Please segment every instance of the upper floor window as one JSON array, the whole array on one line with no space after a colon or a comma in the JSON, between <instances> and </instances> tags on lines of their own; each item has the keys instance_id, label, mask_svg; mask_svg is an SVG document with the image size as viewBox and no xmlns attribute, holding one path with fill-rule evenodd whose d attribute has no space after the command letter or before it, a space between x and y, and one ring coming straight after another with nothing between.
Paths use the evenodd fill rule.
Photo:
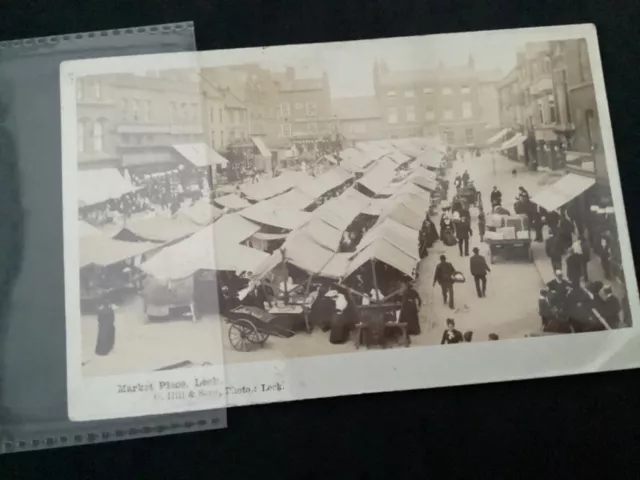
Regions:
<instances>
[{"instance_id":1,"label":"upper floor window","mask_svg":"<svg viewBox=\"0 0 640 480\"><path fill-rule=\"evenodd\" d=\"M387 92L387 96L390 97L395 97L396 95L396 91L394 90L390 90Z\"/></svg>"},{"instance_id":2,"label":"upper floor window","mask_svg":"<svg viewBox=\"0 0 640 480\"><path fill-rule=\"evenodd\" d=\"M284 137L291 137L292 135L292 133L291 124L287 123L283 123L281 126L281 136Z\"/></svg>"},{"instance_id":3,"label":"upper floor window","mask_svg":"<svg viewBox=\"0 0 640 480\"><path fill-rule=\"evenodd\" d=\"M416 118L415 106L407 106L406 109L406 121L409 122L415 122Z\"/></svg>"},{"instance_id":4,"label":"upper floor window","mask_svg":"<svg viewBox=\"0 0 640 480\"><path fill-rule=\"evenodd\" d=\"M462 116L464 119L468 119L472 118L473 114L472 103L470 102L463 102L462 105Z\"/></svg>"},{"instance_id":5,"label":"upper floor window","mask_svg":"<svg viewBox=\"0 0 640 480\"><path fill-rule=\"evenodd\" d=\"M388 123L393 124L398 123L398 115L397 108L393 107L391 108L390 109L389 107L387 119L388 117Z\"/></svg>"},{"instance_id":6,"label":"upper floor window","mask_svg":"<svg viewBox=\"0 0 640 480\"><path fill-rule=\"evenodd\" d=\"M443 111L443 118L446 120L453 120L454 116L453 114L453 110L449 109L447 109Z\"/></svg>"},{"instance_id":7,"label":"upper floor window","mask_svg":"<svg viewBox=\"0 0 640 480\"><path fill-rule=\"evenodd\" d=\"M404 94L406 98L413 98L415 97L415 93L414 90L405 90Z\"/></svg>"},{"instance_id":8,"label":"upper floor window","mask_svg":"<svg viewBox=\"0 0 640 480\"><path fill-rule=\"evenodd\" d=\"M469 86L462 86L461 89L461 94L466 95L471 93L471 87Z\"/></svg>"},{"instance_id":9,"label":"upper floor window","mask_svg":"<svg viewBox=\"0 0 640 480\"><path fill-rule=\"evenodd\" d=\"M317 108L316 103L312 102L308 102L306 105L306 112L308 116L313 116L317 115Z\"/></svg>"},{"instance_id":10,"label":"upper floor window","mask_svg":"<svg viewBox=\"0 0 640 480\"><path fill-rule=\"evenodd\" d=\"M105 127L106 119L100 119L94 123L93 134L93 148L95 152L103 152L104 148L104 143Z\"/></svg>"},{"instance_id":11,"label":"upper floor window","mask_svg":"<svg viewBox=\"0 0 640 480\"><path fill-rule=\"evenodd\" d=\"M428 94L426 95L432 94L434 93L434 89L430 87L424 87L423 90L423 94Z\"/></svg>"},{"instance_id":12,"label":"upper floor window","mask_svg":"<svg viewBox=\"0 0 640 480\"><path fill-rule=\"evenodd\" d=\"M94 93L94 97L97 99L101 99L102 97L102 91L101 84L96 82L93 86Z\"/></svg>"},{"instance_id":13,"label":"upper floor window","mask_svg":"<svg viewBox=\"0 0 640 480\"><path fill-rule=\"evenodd\" d=\"M453 92L451 88L449 87L445 87L443 88L442 89L442 95L443 95L447 96L452 95Z\"/></svg>"}]
</instances>

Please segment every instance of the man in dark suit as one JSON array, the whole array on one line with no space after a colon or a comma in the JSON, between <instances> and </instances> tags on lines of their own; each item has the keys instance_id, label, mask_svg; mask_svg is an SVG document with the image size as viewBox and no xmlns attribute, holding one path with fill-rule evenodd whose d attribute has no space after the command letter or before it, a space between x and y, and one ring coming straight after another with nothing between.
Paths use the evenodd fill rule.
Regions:
<instances>
[{"instance_id":1,"label":"man in dark suit","mask_svg":"<svg viewBox=\"0 0 640 480\"><path fill-rule=\"evenodd\" d=\"M491 271L484 257L479 254L479 248L473 247L473 255L470 259L470 267L471 273L474 278L477 294L479 298L485 297L486 295L487 273Z\"/></svg>"},{"instance_id":2,"label":"man in dark suit","mask_svg":"<svg viewBox=\"0 0 640 480\"><path fill-rule=\"evenodd\" d=\"M441 344L451 344L462 343L464 339L462 333L455 329L455 322L452 318L446 319L447 328L444 332L442 337Z\"/></svg>"},{"instance_id":3,"label":"man in dark suit","mask_svg":"<svg viewBox=\"0 0 640 480\"><path fill-rule=\"evenodd\" d=\"M583 274L584 270L583 260L581 255L576 252L572 247L569 251L569 254L566 259L566 266L567 276L573 288L578 288L580 285L580 280Z\"/></svg>"},{"instance_id":4,"label":"man in dark suit","mask_svg":"<svg viewBox=\"0 0 640 480\"><path fill-rule=\"evenodd\" d=\"M459 248L460 256L469 256L469 239L472 234L472 229L471 231L469 217L465 216L461 216L460 221L456 222L455 226L455 230Z\"/></svg>"},{"instance_id":5,"label":"man in dark suit","mask_svg":"<svg viewBox=\"0 0 640 480\"><path fill-rule=\"evenodd\" d=\"M443 300L446 305L448 300L449 308L454 309L454 304L453 277L455 269L451 263L447 262L445 255L440 255L440 262L436 268L433 281L433 285L434 287L437 281L440 285L442 290Z\"/></svg>"}]
</instances>

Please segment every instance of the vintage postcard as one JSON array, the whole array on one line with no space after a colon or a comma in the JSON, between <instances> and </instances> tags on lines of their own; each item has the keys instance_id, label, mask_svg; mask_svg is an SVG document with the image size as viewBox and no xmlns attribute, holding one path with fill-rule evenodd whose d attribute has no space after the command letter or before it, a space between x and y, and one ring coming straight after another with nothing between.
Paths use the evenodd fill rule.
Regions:
<instances>
[{"instance_id":1,"label":"vintage postcard","mask_svg":"<svg viewBox=\"0 0 640 480\"><path fill-rule=\"evenodd\" d=\"M80 392L89 381L126 375L150 375L146 364L185 349L184 360L197 361L199 352L223 357L228 406L385 391L521 379L638 367L638 295L595 29L591 24L321 44L203 52L197 53L200 99L156 88L178 78L157 56L141 57L134 65L147 65L155 77L97 80L114 107L95 106L82 117L76 92L65 94L72 149L95 157L82 163L75 153L65 156L75 173L110 168L127 194L109 186L110 196L90 199L101 189L84 186L90 200L69 210L69 256L77 256L81 228L129 245L114 266L135 278L126 301L114 301L107 310L116 323L115 346L105 355L99 354L101 311L69 321L70 365ZM100 260L67 261L68 274L85 290L110 267L112 260L90 249ZM77 290L67 290L68 304L77 306L83 295ZM163 214L156 229L137 217ZM128 280L119 277L103 289L118 292ZM105 189L111 180L104 174L96 184ZM196 171L209 179L190 183ZM206 213L193 227L196 210Z\"/></svg>"},{"instance_id":2,"label":"vintage postcard","mask_svg":"<svg viewBox=\"0 0 640 480\"><path fill-rule=\"evenodd\" d=\"M209 161L195 140L202 136L200 75L197 58L191 53L64 62L61 66L64 201L65 269L69 416L73 420L93 420L224 408L226 401L221 331L206 315L218 311L215 277L207 273L213 271L212 243L201 230L213 220L213 208L207 200L211 191ZM183 248L185 241L199 242L200 264L197 270L182 262L178 253L167 258L166 251L172 247ZM155 264L154 275L145 275L141 266Z\"/></svg>"}]
</instances>

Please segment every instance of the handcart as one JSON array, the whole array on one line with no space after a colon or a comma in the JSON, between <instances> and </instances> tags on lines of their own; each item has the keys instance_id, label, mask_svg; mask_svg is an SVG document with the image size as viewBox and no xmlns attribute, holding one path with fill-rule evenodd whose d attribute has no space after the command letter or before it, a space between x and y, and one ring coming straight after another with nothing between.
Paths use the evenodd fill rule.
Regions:
<instances>
[{"instance_id":1,"label":"handcart","mask_svg":"<svg viewBox=\"0 0 640 480\"><path fill-rule=\"evenodd\" d=\"M478 197L478 193L475 188L465 187L460 187L457 191L457 195L460 199L464 199L467 205L472 206L477 206Z\"/></svg>"},{"instance_id":2,"label":"handcart","mask_svg":"<svg viewBox=\"0 0 640 480\"><path fill-rule=\"evenodd\" d=\"M493 265L495 256L500 256L503 258L510 258L517 257L524 258L531 262L533 261L533 255L531 247L532 241L527 218L523 215L499 215L500 219L496 219L496 214L492 214L487 217L486 233L484 240L489 247L489 260ZM507 237L507 233L512 234Z\"/></svg>"},{"instance_id":3,"label":"handcart","mask_svg":"<svg viewBox=\"0 0 640 480\"><path fill-rule=\"evenodd\" d=\"M226 313L226 321L230 324L228 335L230 343L234 350L247 352L256 347L262 347L271 335L282 338L289 338L293 336L295 332L272 323L277 317L257 307L239 306Z\"/></svg>"}]
</instances>

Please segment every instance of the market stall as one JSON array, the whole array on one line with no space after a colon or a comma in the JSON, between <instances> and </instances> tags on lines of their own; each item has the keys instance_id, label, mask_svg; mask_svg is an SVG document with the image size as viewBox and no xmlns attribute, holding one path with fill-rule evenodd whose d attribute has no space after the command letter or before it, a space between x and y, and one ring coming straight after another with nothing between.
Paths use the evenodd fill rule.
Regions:
<instances>
[{"instance_id":1,"label":"market stall","mask_svg":"<svg viewBox=\"0 0 640 480\"><path fill-rule=\"evenodd\" d=\"M508 215L490 214L486 216L486 230L484 238L484 242L489 246L489 257L490 263L494 263L494 257L499 255L504 258L523 257L532 262L533 258L531 247L531 236L529 228L529 222L526 215Z\"/></svg>"}]
</instances>

